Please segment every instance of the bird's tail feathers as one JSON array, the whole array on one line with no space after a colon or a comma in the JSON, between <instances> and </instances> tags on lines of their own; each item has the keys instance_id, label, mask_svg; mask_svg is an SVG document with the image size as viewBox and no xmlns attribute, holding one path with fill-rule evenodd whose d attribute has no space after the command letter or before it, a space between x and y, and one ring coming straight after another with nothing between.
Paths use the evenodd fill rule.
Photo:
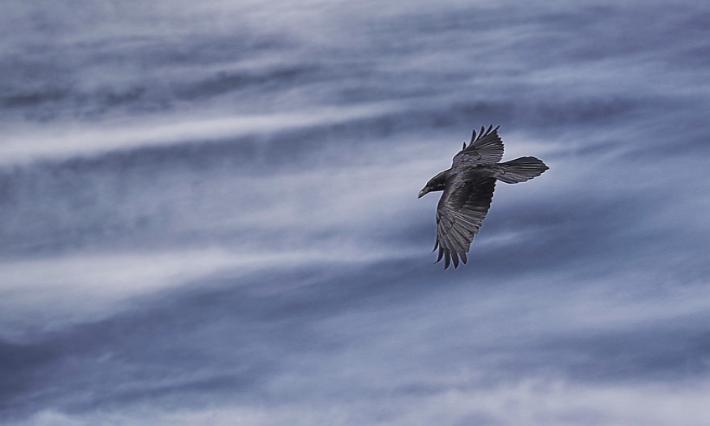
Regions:
<instances>
[{"instance_id":1,"label":"bird's tail feathers","mask_svg":"<svg viewBox=\"0 0 710 426\"><path fill-rule=\"evenodd\" d=\"M540 175L544 172L549 169L542 161L534 157L522 157L507 162L499 163L495 176L499 180L511 184L523 182L531 179Z\"/></svg>"}]
</instances>

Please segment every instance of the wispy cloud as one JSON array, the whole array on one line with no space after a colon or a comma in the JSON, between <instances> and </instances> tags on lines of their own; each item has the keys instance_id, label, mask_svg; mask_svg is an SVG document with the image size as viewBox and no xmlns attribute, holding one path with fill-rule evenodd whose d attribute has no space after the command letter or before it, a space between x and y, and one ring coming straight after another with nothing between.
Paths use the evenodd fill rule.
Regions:
<instances>
[{"instance_id":1,"label":"wispy cloud","mask_svg":"<svg viewBox=\"0 0 710 426\"><path fill-rule=\"evenodd\" d=\"M345 122L381 114L392 108L385 105L363 105L365 106L337 108L278 114L237 116L197 119L193 117L161 117L156 122L140 123L124 120L100 126L92 125L77 126L67 125L53 129L33 129L8 136L0 148L0 160L7 164L22 163L40 160L60 160L73 157L97 155L117 150L128 150L145 147L163 146L173 144L241 138L267 133L300 129L315 126L332 126Z\"/></svg>"},{"instance_id":2,"label":"wispy cloud","mask_svg":"<svg viewBox=\"0 0 710 426\"><path fill-rule=\"evenodd\" d=\"M603 385L590 385L584 386L552 380L540 380L515 383L484 389L449 385L447 391L426 395L416 394L387 398L388 404L381 401L331 401L329 407L317 411L297 403L278 403L267 412L250 406L187 409L181 408L170 412L158 411L146 406L138 408L134 414L110 412L99 415L73 415L49 410L38 413L31 418L30 424L45 425L87 425L105 421L120 425L128 425L146 421L156 425L187 425L208 423L216 425L246 424L263 425L303 425L322 424L345 425L372 420L362 414L364 409L370 411L384 423L396 425L423 425L439 422L450 424L502 424L533 425L541 422L552 425L623 423L641 422L650 425L663 425L678 422L690 425L699 425L708 421L703 394L708 391L706 387ZM598 407L604 407L604 412L600 414Z\"/></svg>"},{"instance_id":3,"label":"wispy cloud","mask_svg":"<svg viewBox=\"0 0 710 426\"><path fill-rule=\"evenodd\" d=\"M436 4L289 2L154 2L142 5L82 1L71 7L10 1L0 18L0 122L4 128L0 149L0 415L2 424L265 424L704 424L703 396L708 386L708 242L706 158L708 151L708 8L694 3L672 8L659 2L504 3L451 1ZM431 257L436 196L417 200L416 193L431 175L446 168L473 126L501 123L507 158L538 155L552 168L527 185L498 185L493 204L464 269L443 273Z\"/></svg>"}]
</instances>

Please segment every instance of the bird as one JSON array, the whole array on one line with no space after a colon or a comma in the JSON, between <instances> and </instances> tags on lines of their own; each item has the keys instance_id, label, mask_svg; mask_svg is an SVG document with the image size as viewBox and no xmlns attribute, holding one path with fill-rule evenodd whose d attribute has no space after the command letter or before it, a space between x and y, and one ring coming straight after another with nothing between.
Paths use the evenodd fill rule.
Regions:
<instances>
[{"instance_id":1,"label":"bird","mask_svg":"<svg viewBox=\"0 0 710 426\"><path fill-rule=\"evenodd\" d=\"M451 263L457 268L460 261L466 265L471 243L481 227L490 207L497 180L510 184L527 181L544 173L549 167L537 157L528 156L501 163L505 147L498 133L499 126L481 127L478 134L474 128L469 144L463 143L463 148L453 157L452 166L431 178L419 193L418 199L430 192L443 191L436 208L436 240L433 251L439 250L436 263L444 259L444 269L448 269Z\"/></svg>"}]
</instances>

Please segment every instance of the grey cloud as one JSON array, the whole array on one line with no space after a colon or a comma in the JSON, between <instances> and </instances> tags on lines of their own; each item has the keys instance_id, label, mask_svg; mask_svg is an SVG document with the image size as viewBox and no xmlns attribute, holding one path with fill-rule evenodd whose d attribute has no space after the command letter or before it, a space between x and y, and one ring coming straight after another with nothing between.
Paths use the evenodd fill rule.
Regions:
<instances>
[{"instance_id":1,"label":"grey cloud","mask_svg":"<svg viewBox=\"0 0 710 426\"><path fill-rule=\"evenodd\" d=\"M708 285L705 159L707 152L707 7L689 3L671 8L660 2L587 3L467 3L451 0L438 5L370 3L331 5L316 1L301 5L212 2L154 2L149 5L79 2L74 8L13 2L5 7L0 28L0 108L5 135L0 147L0 323L0 420L12 424L233 424L236 417L250 424L501 424L657 424L702 422L708 378ZM445 273L432 263L434 199L414 196L429 176L446 167L472 127L500 123L508 155L537 155L552 167L544 176L523 185L498 185L492 208L464 269Z\"/></svg>"}]
</instances>

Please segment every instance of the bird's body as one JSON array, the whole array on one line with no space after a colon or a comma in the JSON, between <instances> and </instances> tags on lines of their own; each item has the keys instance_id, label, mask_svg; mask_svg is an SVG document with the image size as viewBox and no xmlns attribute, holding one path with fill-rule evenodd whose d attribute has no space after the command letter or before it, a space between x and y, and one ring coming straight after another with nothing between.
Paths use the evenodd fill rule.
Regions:
<instances>
[{"instance_id":1,"label":"bird's body","mask_svg":"<svg viewBox=\"0 0 710 426\"><path fill-rule=\"evenodd\" d=\"M432 178L419 193L419 197L434 191L443 191L437 207L436 219L437 227L437 237L434 250L439 249L437 262L444 258L446 269L453 261L454 267L458 266L460 260L466 264L468 250L489 209L497 180L507 183L519 183L540 175L548 168L542 161L534 157L523 157L503 163L499 163L503 155L503 144L498 134L498 127L489 126L487 130L482 127L477 137L475 129L468 147L464 142L462 150L454 156L451 168L441 172Z\"/></svg>"}]
</instances>

